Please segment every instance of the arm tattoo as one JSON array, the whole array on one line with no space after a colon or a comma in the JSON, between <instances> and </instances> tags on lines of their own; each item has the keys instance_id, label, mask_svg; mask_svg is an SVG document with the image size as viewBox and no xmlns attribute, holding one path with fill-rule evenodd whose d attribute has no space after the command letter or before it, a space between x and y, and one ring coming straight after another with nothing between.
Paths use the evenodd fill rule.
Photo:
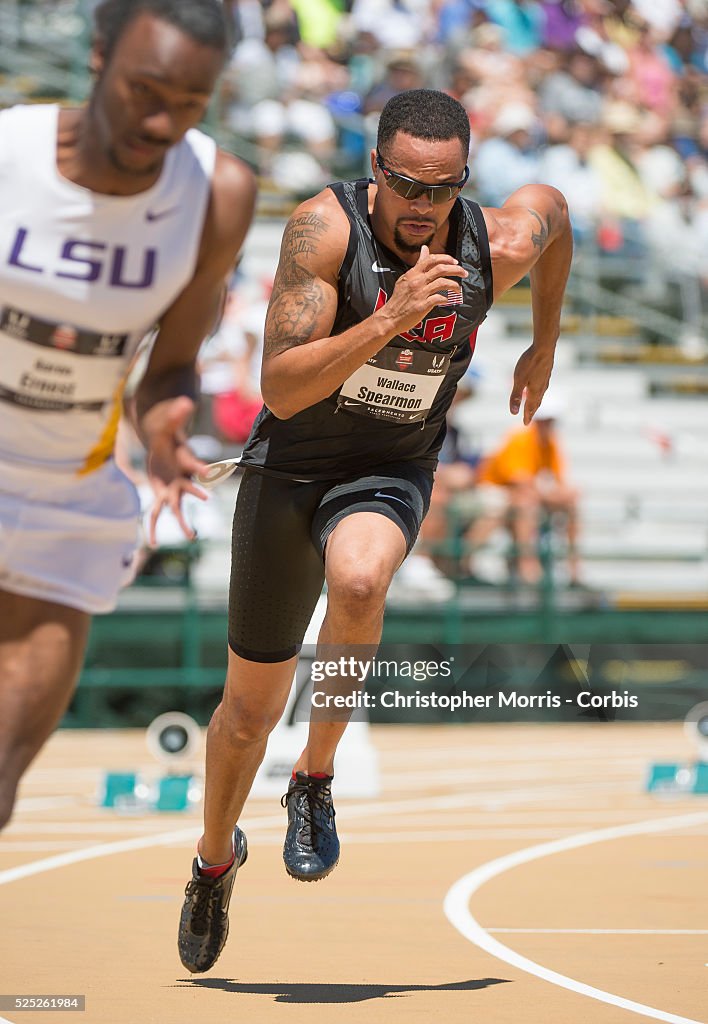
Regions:
<instances>
[{"instance_id":1,"label":"arm tattoo","mask_svg":"<svg viewBox=\"0 0 708 1024\"><path fill-rule=\"evenodd\" d=\"M300 253L315 253L317 249L317 242L326 229L326 223L316 214L302 214L292 220L287 226L283 241L283 254L292 257Z\"/></svg>"},{"instance_id":2,"label":"arm tattoo","mask_svg":"<svg viewBox=\"0 0 708 1024\"><path fill-rule=\"evenodd\" d=\"M312 272L297 261L297 255L317 253L319 240L328 225L318 214L306 213L293 218L287 226L283 239L280 259L266 321L264 348L264 355L274 355L309 341L323 302L323 289Z\"/></svg>"},{"instance_id":3,"label":"arm tattoo","mask_svg":"<svg viewBox=\"0 0 708 1024\"><path fill-rule=\"evenodd\" d=\"M549 214L545 225L540 215L532 209L528 207L528 211L539 223L539 232L532 231L531 238L533 245L538 248L542 254L552 227L551 216Z\"/></svg>"}]
</instances>

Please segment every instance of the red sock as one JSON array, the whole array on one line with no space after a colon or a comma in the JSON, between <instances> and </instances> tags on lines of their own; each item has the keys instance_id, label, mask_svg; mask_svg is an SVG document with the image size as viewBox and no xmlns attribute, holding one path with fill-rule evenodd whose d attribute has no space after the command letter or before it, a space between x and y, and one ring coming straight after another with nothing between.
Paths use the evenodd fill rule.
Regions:
<instances>
[{"instance_id":1,"label":"red sock","mask_svg":"<svg viewBox=\"0 0 708 1024\"><path fill-rule=\"evenodd\" d=\"M235 851L231 858L227 863L215 865L211 865L202 860L201 856L197 854L199 873L204 876L212 878L218 878L227 872L231 867L235 860Z\"/></svg>"},{"instance_id":2,"label":"red sock","mask_svg":"<svg viewBox=\"0 0 708 1024\"><path fill-rule=\"evenodd\" d=\"M316 779L328 779L332 777L326 773L322 772L304 772L308 777ZM292 779L296 781L297 772L293 769L292 775Z\"/></svg>"}]
</instances>

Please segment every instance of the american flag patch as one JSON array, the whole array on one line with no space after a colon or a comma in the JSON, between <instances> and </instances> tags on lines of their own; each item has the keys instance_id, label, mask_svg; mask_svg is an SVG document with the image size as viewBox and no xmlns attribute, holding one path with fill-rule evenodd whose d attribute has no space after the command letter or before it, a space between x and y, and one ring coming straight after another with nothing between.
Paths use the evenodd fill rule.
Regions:
<instances>
[{"instance_id":1,"label":"american flag patch","mask_svg":"<svg viewBox=\"0 0 708 1024\"><path fill-rule=\"evenodd\" d=\"M462 287L449 289L446 291L447 296L447 301L444 305L453 305L462 304L463 300Z\"/></svg>"}]
</instances>

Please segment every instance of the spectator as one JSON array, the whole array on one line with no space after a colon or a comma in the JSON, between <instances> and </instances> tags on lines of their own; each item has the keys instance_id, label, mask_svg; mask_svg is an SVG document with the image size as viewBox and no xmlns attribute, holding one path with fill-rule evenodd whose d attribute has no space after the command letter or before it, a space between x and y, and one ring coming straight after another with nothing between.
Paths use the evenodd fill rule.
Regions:
<instances>
[{"instance_id":1,"label":"spectator","mask_svg":"<svg viewBox=\"0 0 708 1024\"><path fill-rule=\"evenodd\" d=\"M233 42L234 46L247 38L263 39L264 34L263 15L263 8L259 0L227 0L225 6L228 12Z\"/></svg>"},{"instance_id":2,"label":"spectator","mask_svg":"<svg viewBox=\"0 0 708 1024\"><path fill-rule=\"evenodd\" d=\"M380 45L387 49L402 49L411 50L423 43L427 30L433 26L432 18L428 18L429 4L424 0L354 0L351 13L352 22L356 30L373 33Z\"/></svg>"},{"instance_id":3,"label":"spectator","mask_svg":"<svg viewBox=\"0 0 708 1024\"><path fill-rule=\"evenodd\" d=\"M675 106L674 76L668 58L659 47L657 38L647 23L640 24L638 40L628 53L629 59L629 77L634 87L634 97L636 104L654 111L661 115L668 115Z\"/></svg>"},{"instance_id":4,"label":"spectator","mask_svg":"<svg viewBox=\"0 0 708 1024\"><path fill-rule=\"evenodd\" d=\"M544 17L542 5L531 0L487 0L485 7L488 17L494 22L501 26L504 32L505 48L513 54L524 55L540 47L544 23Z\"/></svg>"},{"instance_id":5,"label":"spectator","mask_svg":"<svg viewBox=\"0 0 708 1024\"><path fill-rule=\"evenodd\" d=\"M332 116L321 100L337 86L344 87L347 83L346 73L321 54L307 61L303 60L295 44L297 40L297 23L290 8L275 4L265 15L265 36L262 41L254 38L246 39L236 48L227 82L228 120L233 129L254 139L259 149L259 162L262 173L277 175L276 163L286 137L292 137L303 145L310 159L303 171L299 165L297 174L281 173L281 177L295 181L301 189L319 186L326 176L326 168L336 148L336 127Z\"/></svg>"},{"instance_id":6,"label":"spectator","mask_svg":"<svg viewBox=\"0 0 708 1024\"><path fill-rule=\"evenodd\" d=\"M577 0L544 0L542 7L544 15L543 35L542 42L546 48L568 52L576 48L576 34L578 30L585 22L585 14L582 3Z\"/></svg>"},{"instance_id":7,"label":"spectator","mask_svg":"<svg viewBox=\"0 0 708 1024\"><path fill-rule=\"evenodd\" d=\"M540 582L542 571L538 550L539 527L542 515L563 518L568 545L568 572L570 585L579 584L577 493L567 482L565 462L555 428L563 405L548 391L530 426L514 429L497 450L482 460L477 473L479 487L502 488L506 496L506 509L502 517L512 534L515 549L514 568L522 582L532 584ZM474 549L482 545L498 525L500 516L496 513L479 518L468 535ZM498 508L498 494L493 491L490 497Z\"/></svg>"},{"instance_id":8,"label":"spectator","mask_svg":"<svg viewBox=\"0 0 708 1024\"><path fill-rule=\"evenodd\" d=\"M679 0L632 0L632 6L637 15L639 20L646 22L655 32L663 38L669 38L679 23L684 12L684 4Z\"/></svg>"},{"instance_id":9,"label":"spectator","mask_svg":"<svg viewBox=\"0 0 708 1024\"><path fill-rule=\"evenodd\" d=\"M592 237L601 212L601 182L596 170L590 165L589 156L595 137L594 125L578 122L569 128L567 141L547 148L541 157L538 180L556 187L566 196L575 237L581 242Z\"/></svg>"},{"instance_id":10,"label":"spectator","mask_svg":"<svg viewBox=\"0 0 708 1024\"><path fill-rule=\"evenodd\" d=\"M508 196L524 183L538 181L538 155L533 143L533 133L537 127L537 120L532 108L519 104L512 104L501 110L494 123L494 136L480 145L473 167L481 200L485 204L497 207L502 205Z\"/></svg>"},{"instance_id":11,"label":"spectator","mask_svg":"<svg viewBox=\"0 0 708 1024\"><path fill-rule=\"evenodd\" d=\"M479 453L469 448L454 422L454 412L462 402L474 398L480 376L479 371L470 367L460 382L447 419L447 432L443 445L432 491L429 512L423 521L419 535L420 549L416 549L417 566L414 570L414 576L431 579L438 574L421 568L420 561L426 558L439 570L456 579L465 574L453 549L459 520L471 521L476 507L474 489Z\"/></svg>"},{"instance_id":12,"label":"spectator","mask_svg":"<svg viewBox=\"0 0 708 1024\"><path fill-rule=\"evenodd\" d=\"M600 184L603 221L600 240L605 249L617 252L636 249L643 239L643 226L656 200L644 184L635 161L639 153L633 138L641 123L639 114L635 107L623 101L617 101L607 106L603 118L606 139L592 146L589 155L589 165L597 174Z\"/></svg>"},{"instance_id":13,"label":"spectator","mask_svg":"<svg viewBox=\"0 0 708 1024\"><path fill-rule=\"evenodd\" d=\"M303 42L312 47L327 50L334 46L337 40L343 13L343 5L336 0L289 0L297 15L300 34Z\"/></svg>"},{"instance_id":14,"label":"spectator","mask_svg":"<svg viewBox=\"0 0 708 1024\"><path fill-rule=\"evenodd\" d=\"M205 343L200 361L203 401L205 397L210 410L211 426L221 441L239 444L244 442L262 405L260 390L260 368L262 359L263 333L268 298L273 284L268 281L263 299L240 306L236 292L230 291L221 325L215 335Z\"/></svg>"},{"instance_id":15,"label":"spectator","mask_svg":"<svg viewBox=\"0 0 708 1024\"><path fill-rule=\"evenodd\" d=\"M636 134L638 149L636 165L643 182L649 191L655 195L664 199L670 199L680 194L687 179L686 166L669 140L669 118L646 112L642 119Z\"/></svg>"},{"instance_id":16,"label":"spectator","mask_svg":"<svg viewBox=\"0 0 708 1024\"><path fill-rule=\"evenodd\" d=\"M486 19L485 6L485 0L442 0L437 9L437 31L435 35L436 41L446 45L450 44L454 45L459 38L464 35L469 28L474 26L481 20Z\"/></svg>"},{"instance_id":17,"label":"spectator","mask_svg":"<svg viewBox=\"0 0 708 1024\"><path fill-rule=\"evenodd\" d=\"M595 124L600 120L602 108L602 96L599 90L601 84L602 74L598 61L589 54L577 50L565 57L565 64L555 72L548 76L542 84L539 91L541 110L547 113L558 113L571 123L580 121Z\"/></svg>"},{"instance_id":18,"label":"spectator","mask_svg":"<svg viewBox=\"0 0 708 1024\"><path fill-rule=\"evenodd\" d=\"M374 85L364 100L363 110L364 114L380 113L389 99L402 92L422 87L423 83L421 71L414 55L410 52L401 51L392 53L387 62L385 77L380 83Z\"/></svg>"}]
</instances>

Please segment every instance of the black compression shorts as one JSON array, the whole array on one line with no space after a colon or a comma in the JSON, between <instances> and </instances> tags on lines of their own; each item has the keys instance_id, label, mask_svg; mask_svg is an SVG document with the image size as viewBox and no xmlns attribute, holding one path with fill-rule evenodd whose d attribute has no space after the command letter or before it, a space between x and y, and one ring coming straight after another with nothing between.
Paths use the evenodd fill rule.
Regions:
<instances>
[{"instance_id":1,"label":"black compression shorts","mask_svg":"<svg viewBox=\"0 0 708 1024\"><path fill-rule=\"evenodd\" d=\"M374 468L370 475L341 482L327 481L307 482L278 478L246 468L239 488L233 525L231 578L229 600L229 646L240 657L257 662L281 662L297 655L324 583L324 552L327 541L337 524L350 514L367 511L381 514L397 524L406 538L407 552L411 550L429 506L434 473L408 461Z\"/></svg>"}]
</instances>

